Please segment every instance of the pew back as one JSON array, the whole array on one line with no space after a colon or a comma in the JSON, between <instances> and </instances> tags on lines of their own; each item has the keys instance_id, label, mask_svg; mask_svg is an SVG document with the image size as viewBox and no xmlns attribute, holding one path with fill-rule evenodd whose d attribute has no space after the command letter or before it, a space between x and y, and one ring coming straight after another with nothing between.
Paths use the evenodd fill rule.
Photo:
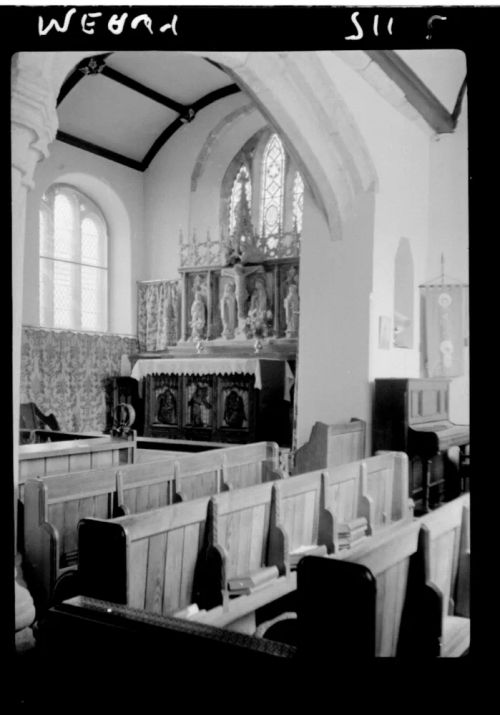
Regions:
<instances>
[{"instance_id":1,"label":"pew back","mask_svg":"<svg viewBox=\"0 0 500 715\"><path fill-rule=\"evenodd\" d=\"M264 441L225 449L223 453L223 470L222 474L223 484L223 489L237 489L258 484L276 479L278 475L276 473L280 466L279 448L277 443Z\"/></svg>"},{"instance_id":2,"label":"pew back","mask_svg":"<svg viewBox=\"0 0 500 715\"><path fill-rule=\"evenodd\" d=\"M361 544L355 549L335 555L335 558L345 559L352 563L360 564L368 568L376 579L376 610L375 653L376 657L396 657L402 615L406 596L410 559L417 549L419 523L411 522L403 525L396 524Z\"/></svg>"},{"instance_id":3,"label":"pew back","mask_svg":"<svg viewBox=\"0 0 500 715\"><path fill-rule=\"evenodd\" d=\"M58 580L64 570L76 566L78 553L77 530L79 520L90 515L105 519L113 517L115 505L114 497L115 491L114 475L108 475L108 479L102 480L97 470L95 474L77 473L62 476L57 475L43 479L28 479L25 485L24 504L24 545L26 566L31 575L39 604L45 604L50 598Z\"/></svg>"},{"instance_id":4,"label":"pew back","mask_svg":"<svg viewBox=\"0 0 500 715\"><path fill-rule=\"evenodd\" d=\"M277 444L272 442L260 442L244 445L236 446L204 453L195 453L179 459L176 468L177 500L187 500L212 495L228 489L247 487L278 477L275 473L279 468L279 449Z\"/></svg>"},{"instance_id":5,"label":"pew back","mask_svg":"<svg viewBox=\"0 0 500 715\"><path fill-rule=\"evenodd\" d=\"M120 508L120 515L132 514L150 510L173 503L175 487L175 457L167 458L163 460L122 467L116 472L117 494L117 501Z\"/></svg>"},{"instance_id":6,"label":"pew back","mask_svg":"<svg viewBox=\"0 0 500 715\"><path fill-rule=\"evenodd\" d=\"M192 501L176 504L147 512L105 521L94 519L84 519L79 525L79 569L82 593L91 597L107 599L156 613L168 613L184 607L192 602L196 564L203 542L207 509L208 497Z\"/></svg>"},{"instance_id":7,"label":"pew back","mask_svg":"<svg viewBox=\"0 0 500 715\"><path fill-rule=\"evenodd\" d=\"M308 442L298 449L295 455L295 464L294 473L298 474L321 469L326 469L357 460L363 459L365 455L366 423L361 420L351 420L351 422L330 425L322 422L316 422L313 426Z\"/></svg>"},{"instance_id":8,"label":"pew back","mask_svg":"<svg viewBox=\"0 0 500 715\"><path fill-rule=\"evenodd\" d=\"M30 477L39 477L85 470L108 466L133 463L135 459L136 439L128 440L103 435L92 439L80 439L40 444L25 445L19 446L19 484L21 485Z\"/></svg>"},{"instance_id":9,"label":"pew back","mask_svg":"<svg viewBox=\"0 0 500 715\"><path fill-rule=\"evenodd\" d=\"M214 526L212 534L212 545L217 545L224 550L224 570L226 579L250 573L266 566L273 565L268 546L272 505L272 483L265 483L244 489L227 492L214 497L212 501L214 507L213 512ZM284 571L284 565L281 560L277 565Z\"/></svg>"},{"instance_id":10,"label":"pew back","mask_svg":"<svg viewBox=\"0 0 500 715\"><path fill-rule=\"evenodd\" d=\"M465 494L443 505L421 518L426 578L437 587L442 595L442 655L449 656L459 655L468 647L470 628L468 602L467 594L469 590L467 561L469 550L468 538L469 524L469 494ZM457 600L460 606L458 612L456 605Z\"/></svg>"},{"instance_id":11,"label":"pew back","mask_svg":"<svg viewBox=\"0 0 500 715\"><path fill-rule=\"evenodd\" d=\"M325 542L319 541L320 501L320 494L322 487L322 472L318 470L286 479L279 483L279 493L281 504L280 515L283 528L288 537L290 552L302 546L314 545Z\"/></svg>"}]
</instances>

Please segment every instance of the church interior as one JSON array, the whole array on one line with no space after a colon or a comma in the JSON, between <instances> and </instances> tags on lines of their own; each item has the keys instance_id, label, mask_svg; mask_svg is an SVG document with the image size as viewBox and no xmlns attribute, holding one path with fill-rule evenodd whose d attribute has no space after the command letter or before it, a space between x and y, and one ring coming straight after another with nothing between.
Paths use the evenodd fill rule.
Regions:
<instances>
[{"instance_id":1,"label":"church interior","mask_svg":"<svg viewBox=\"0 0 500 715\"><path fill-rule=\"evenodd\" d=\"M69 661L90 648L98 671L110 657L126 662L133 651L168 652L171 675L208 660L219 666L230 663L286 674L293 663L338 647L345 657L463 657L469 653L469 501L468 146L466 56L456 49L271 52L18 52L12 60L13 338L16 647L19 659L57 662L58 673L70 676Z\"/></svg>"}]
</instances>

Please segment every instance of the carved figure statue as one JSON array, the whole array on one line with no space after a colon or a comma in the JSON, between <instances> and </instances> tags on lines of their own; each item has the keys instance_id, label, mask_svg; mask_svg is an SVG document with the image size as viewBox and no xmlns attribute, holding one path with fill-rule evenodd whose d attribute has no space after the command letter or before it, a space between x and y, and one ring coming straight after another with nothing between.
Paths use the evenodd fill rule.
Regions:
<instances>
[{"instance_id":1,"label":"carved figure statue","mask_svg":"<svg viewBox=\"0 0 500 715\"><path fill-rule=\"evenodd\" d=\"M234 334L237 323L237 306L235 292L235 285L232 281L225 284L223 296L220 301L220 311L223 327L223 337L227 339L234 338Z\"/></svg>"},{"instance_id":2,"label":"carved figure statue","mask_svg":"<svg viewBox=\"0 0 500 715\"><path fill-rule=\"evenodd\" d=\"M197 291L191 308L191 339L201 339L203 336L203 330L205 326L206 319L205 316L205 306L200 291Z\"/></svg>"},{"instance_id":3,"label":"carved figure statue","mask_svg":"<svg viewBox=\"0 0 500 715\"><path fill-rule=\"evenodd\" d=\"M232 389L226 397L224 405L224 420L227 426L235 428L241 428L246 417L244 407L243 400L236 390Z\"/></svg>"},{"instance_id":4,"label":"carved figure statue","mask_svg":"<svg viewBox=\"0 0 500 715\"><path fill-rule=\"evenodd\" d=\"M177 420L176 399L174 394L171 389L167 387L158 397L158 412L157 417L158 421L164 424L176 424Z\"/></svg>"},{"instance_id":5,"label":"carved figure statue","mask_svg":"<svg viewBox=\"0 0 500 715\"><path fill-rule=\"evenodd\" d=\"M250 305L250 310L255 312L257 319L262 320L265 318L267 309L267 294L263 278L257 278L256 280L254 289L251 296Z\"/></svg>"},{"instance_id":6,"label":"carved figure statue","mask_svg":"<svg viewBox=\"0 0 500 715\"><path fill-rule=\"evenodd\" d=\"M191 421L192 425L200 426L204 425L202 408L203 406L208 409L211 409L212 405L208 402L207 395L208 387L202 386L198 384L191 398L188 403L190 407Z\"/></svg>"},{"instance_id":7,"label":"carved figure statue","mask_svg":"<svg viewBox=\"0 0 500 715\"><path fill-rule=\"evenodd\" d=\"M288 293L284 300L284 304L286 320L286 337L291 338L297 337L298 331L298 323L299 301L297 284L291 283L288 289Z\"/></svg>"},{"instance_id":8,"label":"carved figure statue","mask_svg":"<svg viewBox=\"0 0 500 715\"><path fill-rule=\"evenodd\" d=\"M245 318L245 305L248 295L246 287L246 272L241 262L236 262L233 269L236 291L237 310L238 318Z\"/></svg>"}]
</instances>

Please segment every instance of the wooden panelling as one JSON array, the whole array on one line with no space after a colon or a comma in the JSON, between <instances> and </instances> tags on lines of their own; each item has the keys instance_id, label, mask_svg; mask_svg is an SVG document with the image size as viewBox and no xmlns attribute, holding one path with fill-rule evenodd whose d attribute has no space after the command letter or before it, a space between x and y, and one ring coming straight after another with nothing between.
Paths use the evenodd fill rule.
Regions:
<instances>
[{"instance_id":1,"label":"wooden panelling","mask_svg":"<svg viewBox=\"0 0 500 715\"><path fill-rule=\"evenodd\" d=\"M330 425L317 421L312 428L309 440L296 451L294 473L298 474L320 469L325 469L362 459L365 455L365 446L366 424L360 420L354 420L350 422Z\"/></svg>"}]
</instances>

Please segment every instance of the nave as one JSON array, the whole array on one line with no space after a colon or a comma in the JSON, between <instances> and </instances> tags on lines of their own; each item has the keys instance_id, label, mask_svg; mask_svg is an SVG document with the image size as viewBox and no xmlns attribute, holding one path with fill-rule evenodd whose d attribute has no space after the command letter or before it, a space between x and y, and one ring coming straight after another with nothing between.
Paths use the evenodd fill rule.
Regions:
<instances>
[{"instance_id":1,"label":"nave","mask_svg":"<svg viewBox=\"0 0 500 715\"><path fill-rule=\"evenodd\" d=\"M105 676L107 660L125 669L131 658L166 651L168 672L180 681L189 668L243 664L285 671L326 652L347 662L357 658L463 657L469 649L469 517L467 113L461 110L468 97L462 54L446 51L248 53L140 52L20 54L13 67L14 167L23 177L13 220L14 270L14 424L22 429L14 445L17 559L16 636L24 662L59 665L60 679L69 690L78 657ZM46 152L22 140L45 123ZM23 678L27 698L38 697Z\"/></svg>"}]
</instances>

